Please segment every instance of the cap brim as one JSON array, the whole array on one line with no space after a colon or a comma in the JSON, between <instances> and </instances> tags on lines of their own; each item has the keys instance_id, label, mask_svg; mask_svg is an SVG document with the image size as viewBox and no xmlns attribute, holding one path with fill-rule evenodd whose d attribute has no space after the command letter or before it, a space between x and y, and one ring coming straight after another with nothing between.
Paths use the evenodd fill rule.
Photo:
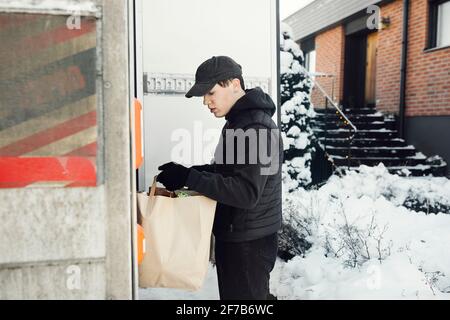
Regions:
<instances>
[{"instance_id":1,"label":"cap brim","mask_svg":"<svg viewBox=\"0 0 450 320\"><path fill-rule=\"evenodd\" d=\"M215 86L215 83L195 83L193 87L186 93L185 97L188 98L195 97L193 96L199 97L203 96Z\"/></svg>"}]
</instances>

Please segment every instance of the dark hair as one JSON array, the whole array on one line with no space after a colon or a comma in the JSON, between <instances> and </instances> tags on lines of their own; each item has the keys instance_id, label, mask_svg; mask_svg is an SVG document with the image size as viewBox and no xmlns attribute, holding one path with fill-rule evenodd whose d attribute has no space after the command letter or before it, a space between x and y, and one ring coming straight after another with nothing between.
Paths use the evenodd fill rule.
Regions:
<instances>
[{"instance_id":1,"label":"dark hair","mask_svg":"<svg viewBox=\"0 0 450 320\"><path fill-rule=\"evenodd\" d=\"M233 79L237 79L240 80L240 84L242 89L245 91L245 86L244 81L242 76L237 76L235 77L223 80L218 81L218 83L221 87L225 87L229 85Z\"/></svg>"}]
</instances>

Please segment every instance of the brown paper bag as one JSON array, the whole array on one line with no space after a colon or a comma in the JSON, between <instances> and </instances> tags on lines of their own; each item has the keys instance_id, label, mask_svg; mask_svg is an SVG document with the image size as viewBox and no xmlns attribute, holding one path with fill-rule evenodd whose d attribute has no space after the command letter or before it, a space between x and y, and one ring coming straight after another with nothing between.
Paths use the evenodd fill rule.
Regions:
<instances>
[{"instance_id":1,"label":"brown paper bag","mask_svg":"<svg viewBox=\"0 0 450 320\"><path fill-rule=\"evenodd\" d=\"M143 218L143 224L146 242L146 252L142 263L139 267L139 286L144 288L153 287L197 290L202 287L208 268L210 249L210 241L216 205L215 201L199 194L192 194L188 197L170 197L156 190L156 177L151 188L147 206Z\"/></svg>"}]
</instances>

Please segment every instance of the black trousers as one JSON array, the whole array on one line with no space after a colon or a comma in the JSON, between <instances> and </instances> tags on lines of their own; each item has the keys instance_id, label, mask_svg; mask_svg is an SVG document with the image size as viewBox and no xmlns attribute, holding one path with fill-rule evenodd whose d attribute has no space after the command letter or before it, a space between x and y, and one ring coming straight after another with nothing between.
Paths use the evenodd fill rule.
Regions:
<instances>
[{"instance_id":1,"label":"black trousers","mask_svg":"<svg viewBox=\"0 0 450 320\"><path fill-rule=\"evenodd\" d=\"M278 239L277 232L273 234L260 239L244 242L225 242L216 240L215 245L215 256L218 279L220 298L222 300L267 300L269 297L269 285L270 273L273 269L277 255L278 245Z\"/></svg>"}]
</instances>

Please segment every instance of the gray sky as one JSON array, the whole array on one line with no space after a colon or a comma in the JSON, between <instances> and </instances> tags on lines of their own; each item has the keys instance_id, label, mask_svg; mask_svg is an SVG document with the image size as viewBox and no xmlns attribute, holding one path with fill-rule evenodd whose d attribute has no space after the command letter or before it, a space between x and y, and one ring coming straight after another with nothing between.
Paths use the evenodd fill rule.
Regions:
<instances>
[{"instance_id":1,"label":"gray sky","mask_svg":"<svg viewBox=\"0 0 450 320\"><path fill-rule=\"evenodd\" d=\"M310 3L314 1L315 0L280 0L280 16L281 20L285 19L286 18L293 13L298 10Z\"/></svg>"}]
</instances>

